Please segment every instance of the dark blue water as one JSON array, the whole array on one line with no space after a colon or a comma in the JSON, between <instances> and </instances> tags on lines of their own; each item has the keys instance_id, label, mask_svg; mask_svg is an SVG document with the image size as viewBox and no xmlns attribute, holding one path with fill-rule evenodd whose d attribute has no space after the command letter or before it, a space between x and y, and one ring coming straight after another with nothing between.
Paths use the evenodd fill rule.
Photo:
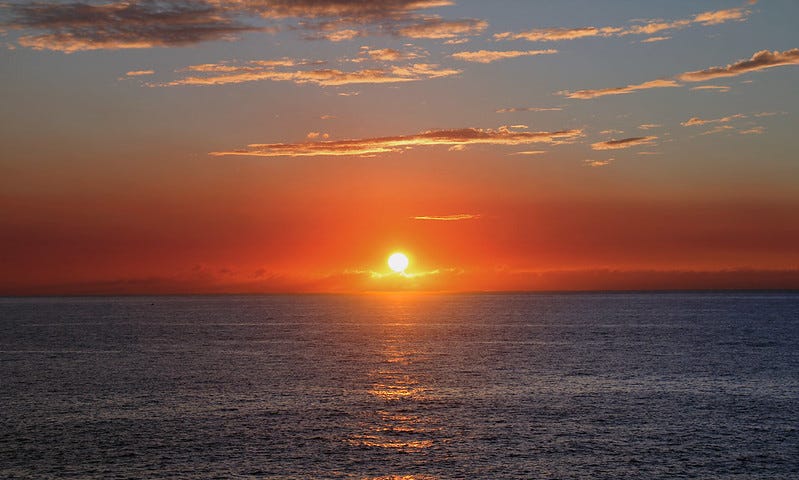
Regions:
<instances>
[{"instance_id":1,"label":"dark blue water","mask_svg":"<svg viewBox=\"0 0 799 480\"><path fill-rule=\"evenodd\" d=\"M293 296L0 299L0 478L221 478L516 479L799 478L799 294L614 294Z\"/></svg>"}]
</instances>

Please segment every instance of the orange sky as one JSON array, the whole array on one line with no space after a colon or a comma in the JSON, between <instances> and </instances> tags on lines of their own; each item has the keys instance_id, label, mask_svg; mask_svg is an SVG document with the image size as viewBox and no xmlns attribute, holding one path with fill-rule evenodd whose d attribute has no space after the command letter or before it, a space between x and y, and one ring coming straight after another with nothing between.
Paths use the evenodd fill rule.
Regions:
<instances>
[{"instance_id":1,"label":"orange sky","mask_svg":"<svg viewBox=\"0 0 799 480\"><path fill-rule=\"evenodd\" d=\"M799 100L795 94L799 38L791 21L799 11L794 1L763 3L726 0L708 6L676 5L577 2L586 8L518 2L500 8L484 2L417 2L406 0L369 4L340 0L328 2L196 2L207 10L180 2L92 2L93 16L64 1L8 8L0 16L6 33L0 38L4 110L0 118L0 295L27 294L430 291L751 288L799 288L799 174L794 149ZM391 274L385 260L393 251L404 251L412 260L406 275Z\"/></svg>"}]
</instances>

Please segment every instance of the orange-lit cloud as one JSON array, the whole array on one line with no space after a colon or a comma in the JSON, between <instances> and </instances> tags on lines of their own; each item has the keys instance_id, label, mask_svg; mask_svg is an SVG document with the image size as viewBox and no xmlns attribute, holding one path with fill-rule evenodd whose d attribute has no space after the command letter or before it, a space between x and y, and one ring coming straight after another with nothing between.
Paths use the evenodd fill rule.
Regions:
<instances>
[{"instance_id":1,"label":"orange-lit cloud","mask_svg":"<svg viewBox=\"0 0 799 480\"><path fill-rule=\"evenodd\" d=\"M625 149L638 146L647 145L652 145L658 137L656 136L645 136L641 137L633 137L616 140L605 141L592 143L590 147L594 150L608 150Z\"/></svg>"},{"instance_id":2,"label":"orange-lit cloud","mask_svg":"<svg viewBox=\"0 0 799 480\"><path fill-rule=\"evenodd\" d=\"M756 53L748 60L742 60L724 67L713 67L703 70L683 73L671 79L660 79L627 86L599 89L589 89L572 92L568 91L557 92L569 98L584 99L589 99L609 95L629 94L638 91L656 88L673 87L680 87L685 86L677 81L690 82L699 82L722 77L730 77L774 67L799 64L799 48L782 52L762 50Z\"/></svg>"},{"instance_id":3,"label":"orange-lit cloud","mask_svg":"<svg viewBox=\"0 0 799 480\"><path fill-rule=\"evenodd\" d=\"M639 91L657 88L672 88L682 86L677 82L670 79L659 79L637 84L633 84L622 87L618 87L599 89L589 89L572 92L568 91L563 91L558 93L569 98L582 99L590 99L610 95L617 95L628 94Z\"/></svg>"},{"instance_id":4,"label":"orange-lit cloud","mask_svg":"<svg viewBox=\"0 0 799 480\"><path fill-rule=\"evenodd\" d=\"M232 40L242 33L254 31L264 31L268 29L243 23L232 14L203 2L178 1L172 2L120 2L96 5L85 3L16 3L7 5L11 16L10 25L14 28L38 33L23 35L18 40L20 45L39 50L53 50L68 53L85 50L146 48L164 46L184 46L212 40Z\"/></svg>"},{"instance_id":5,"label":"orange-lit cloud","mask_svg":"<svg viewBox=\"0 0 799 480\"><path fill-rule=\"evenodd\" d=\"M501 108L494 111L497 113L506 113L529 112L534 112L557 111L562 111L562 108L558 107L508 107L506 108Z\"/></svg>"},{"instance_id":6,"label":"orange-lit cloud","mask_svg":"<svg viewBox=\"0 0 799 480\"><path fill-rule=\"evenodd\" d=\"M749 135L757 135L762 134L765 132L765 128L761 126L756 126L751 128L743 130L739 130L738 134Z\"/></svg>"},{"instance_id":7,"label":"orange-lit cloud","mask_svg":"<svg viewBox=\"0 0 799 480\"><path fill-rule=\"evenodd\" d=\"M643 124L638 126L638 129L644 130L648 130L658 128L663 126L660 124Z\"/></svg>"},{"instance_id":8,"label":"orange-lit cloud","mask_svg":"<svg viewBox=\"0 0 799 480\"><path fill-rule=\"evenodd\" d=\"M534 50L520 51L516 50L510 51L490 51L486 50L457 52L452 54L451 56L460 60L471 62L486 63L490 63L499 60L519 57L555 54L559 51L552 49L545 50Z\"/></svg>"},{"instance_id":9,"label":"orange-lit cloud","mask_svg":"<svg viewBox=\"0 0 799 480\"><path fill-rule=\"evenodd\" d=\"M700 86L695 86L690 88L690 90L695 91L715 91L721 93L726 93L731 90L731 86L715 85L702 85Z\"/></svg>"},{"instance_id":10,"label":"orange-lit cloud","mask_svg":"<svg viewBox=\"0 0 799 480\"><path fill-rule=\"evenodd\" d=\"M795 48L784 52L763 50L756 52L749 60L741 60L723 67L711 67L707 69L683 73L679 77L680 80L688 82L699 82L717 78L732 77L751 72L758 71L779 66L792 65L799 64L799 48Z\"/></svg>"},{"instance_id":11,"label":"orange-lit cloud","mask_svg":"<svg viewBox=\"0 0 799 480\"><path fill-rule=\"evenodd\" d=\"M511 153L508 155L518 155L527 156L540 155L548 152L541 150L527 150L525 151L520 151Z\"/></svg>"},{"instance_id":12,"label":"orange-lit cloud","mask_svg":"<svg viewBox=\"0 0 799 480\"><path fill-rule=\"evenodd\" d=\"M359 54L361 58L350 60L357 63L369 59L377 61L392 62L411 60L429 55L424 51L407 51L405 52L390 48L378 49L373 49L369 47L361 47Z\"/></svg>"},{"instance_id":13,"label":"orange-lit cloud","mask_svg":"<svg viewBox=\"0 0 799 480\"><path fill-rule=\"evenodd\" d=\"M143 76L152 75L155 73L154 70L136 70L134 71L130 71L126 72L126 76L130 77L133 76Z\"/></svg>"},{"instance_id":14,"label":"orange-lit cloud","mask_svg":"<svg viewBox=\"0 0 799 480\"><path fill-rule=\"evenodd\" d=\"M435 17L428 17L419 22L399 28L395 31L399 35L411 38L438 39L450 39L466 35L476 35L481 33L487 28L488 23L482 20L473 19L453 20L447 20Z\"/></svg>"},{"instance_id":15,"label":"orange-lit cloud","mask_svg":"<svg viewBox=\"0 0 799 480\"><path fill-rule=\"evenodd\" d=\"M154 87L191 85L203 86L233 84L265 80L278 81L290 81L298 84L311 83L323 86L332 86L354 84L374 84L408 82L458 75L461 70L442 68L437 65L420 63L403 66L393 66L385 68L366 69L354 71L344 71L336 69L296 70L291 71L277 70L268 63L263 64L256 61L239 66L224 64L206 64L188 67L180 71L209 73L209 75L189 76L168 82L147 84Z\"/></svg>"},{"instance_id":16,"label":"orange-lit cloud","mask_svg":"<svg viewBox=\"0 0 799 480\"><path fill-rule=\"evenodd\" d=\"M592 27L564 28L560 27L529 30L517 33L509 32L498 33L494 35L494 40L525 40L537 42L571 40L595 37L618 37L630 35L652 35L663 31L683 29L696 24L704 26L716 25L732 21L744 21L752 11L742 7L704 12L687 19L682 19L671 21L651 20L625 27ZM671 37L661 36L643 40L644 43L666 40Z\"/></svg>"},{"instance_id":17,"label":"orange-lit cloud","mask_svg":"<svg viewBox=\"0 0 799 480\"><path fill-rule=\"evenodd\" d=\"M256 12L265 18L284 18L288 17L309 18L343 18L348 20L363 21L374 19L397 18L419 10L453 5L454 1L446 0L387 0L373 1L351 0L210 0L222 8Z\"/></svg>"},{"instance_id":18,"label":"orange-lit cloud","mask_svg":"<svg viewBox=\"0 0 799 480\"><path fill-rule=\"evenodd\" d=\"M571 40L589 37L605 37L614 35L620 33L623 29L612 27L583 27L579 28L552 28L536 29L518 33L506 32L494 34L494 40L517 40L522 39L530 41L548 41Z\"/></svg>"},{"instance_id":19,"label":"orange-lit cloud","mask_svg":"<svg viewBox=\"0 0 799 480\"><path fill-rule=\"evenodd\" d=\"M699 134L703 136L715 134L720 133L734 129L734 127L727 125L720 125Z\"/></svg>"},{"instance_id":20,"label":"orange-lit cloud","mask_svg":"<svg viewBox=\"0 0 799 480\"><path fill-rule=\"evenodd\" d=\"M727 123L733 120L738 119L746 118L746 116L742 114L736 114L724 117L715 119L701 119L697 117L693 117L686 121L681 123L682 126L700 126L708 124L719 123Z\"/></svg>"},{"instance_id":21,"label":"orange-lit cloud","mask_svg":"<svg viewBox=\"0 0 799 480\"><path fill-rule=\"evenodd\" d=\"M414 135L370 138L364 139L295 143L249 144L248 149L216 152L210 152L214 156L226 156L231 155L273 157L304 157L360 155L374 155L401 151L422 146L438 146L461 147L472 145L521 145L537 143L559 144L571 141L582 136L582 130L566 130L550 132L521 132L512 130L506 127L501 127L495 130L487 129L468 128L449 130L433 130Z\"/></svg>"},{"instance_id":22,"label":"orange-lit cloud","mask_svg":"<svg viewBox=\"0 0 799 480\"><path fill-rule=\"evenodd\" d=\"M601 160L597 160L587 159L583 161L583 165L587 167L592 167L594 168L607 166L615 160L613 157L609 159Z\"/></svg>"},{"instance_id":23,"label":"orange-lit cloud","mask_svg":"<svg viewBox=\"0 0 799 480\"><path fill-rule=\"evenodd\" d=\"M414 220L431 221L452 221L473 220L478 219L482 216L479 214L453 214L449 215L437 215L415 216L410 218Z\"/></svg>"},{"instance_id":24,"label":"orange-lit cloud","mask_svg":"<svg viewBox=\"0 0 799 480\"><path fill-rule=\"evenodd\" d=\"M667 36L657 36L655 37L651 37L640 41L640 43L652 43L664 41L671 39L673 37Z\"/></svg>"}]
</instances>

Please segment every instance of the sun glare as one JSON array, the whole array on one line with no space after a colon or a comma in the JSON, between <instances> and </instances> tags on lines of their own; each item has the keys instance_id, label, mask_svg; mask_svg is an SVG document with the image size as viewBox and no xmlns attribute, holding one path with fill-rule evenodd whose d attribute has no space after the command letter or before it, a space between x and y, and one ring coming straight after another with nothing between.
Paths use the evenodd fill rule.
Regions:
<instances>
[{"instance_id":1,"label":"sun glare","mask_svg":"<svg viewBox=\"0 0 799 480\"><path fill-rule=\"evenodd\" d=\"M407 256L402 253L393 253L388 259L388 264L391 269L392 270L397 273L401 273L405 271L409 265L409 261Z\"/></svg>"}]
</instances>

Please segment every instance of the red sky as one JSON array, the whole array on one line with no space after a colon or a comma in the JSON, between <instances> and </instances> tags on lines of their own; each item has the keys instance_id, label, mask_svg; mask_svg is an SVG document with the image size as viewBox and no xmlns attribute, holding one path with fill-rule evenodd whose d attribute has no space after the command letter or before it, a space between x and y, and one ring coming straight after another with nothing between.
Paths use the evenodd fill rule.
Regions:
<instances>
[{"instance_id":1,"label":"red sky","mask_svg":"<svg viewBox=\"0 0 799 480\"><path fill-rule=\"evenodd\" d=\"M715 2L712 9L687 3L576 2L585 8L520 2L499 7L483 2L363 2L196 2L205 9L180 2L118 2L92 1L92 16L68 2L44 2L34 8L18 6L0 11L0 78L4 84L0 122L0 295L152 293L568 290L739 288L799 288L799 169L794 157L799 98L795 94L799 39L793 21L799 11L796 2ZM412 260L405 275L391 273L385 259L399 250Z\"/></svg>"}]
</instances>

